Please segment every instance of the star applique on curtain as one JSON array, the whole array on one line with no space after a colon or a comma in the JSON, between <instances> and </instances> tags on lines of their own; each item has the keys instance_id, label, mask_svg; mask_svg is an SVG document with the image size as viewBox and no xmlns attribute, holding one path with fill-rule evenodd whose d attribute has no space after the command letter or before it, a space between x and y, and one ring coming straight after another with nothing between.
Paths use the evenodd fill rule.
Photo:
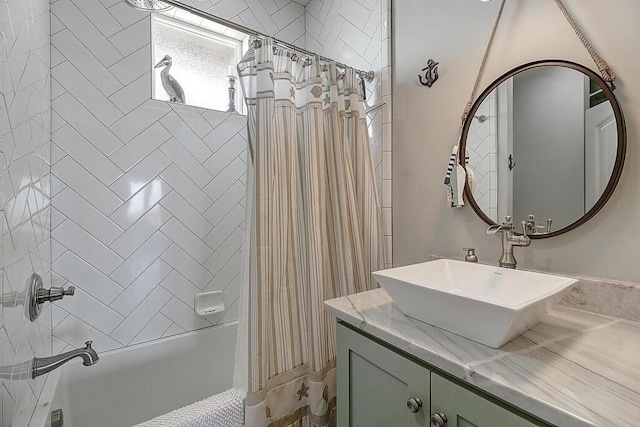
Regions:
<instances>
[{"instance_id":1,"label":"star applique on curtain","mask_svg":"<svg viewBox=\"0 0 640 427\"><path fill-rule=\"evenodd\" d=\"M301 389L296 392L297 393L299 397L298 398L299 402L303 397L309 397L308 393L309 387L304 383L302 383Z\"/></svg>"}]
</instances>

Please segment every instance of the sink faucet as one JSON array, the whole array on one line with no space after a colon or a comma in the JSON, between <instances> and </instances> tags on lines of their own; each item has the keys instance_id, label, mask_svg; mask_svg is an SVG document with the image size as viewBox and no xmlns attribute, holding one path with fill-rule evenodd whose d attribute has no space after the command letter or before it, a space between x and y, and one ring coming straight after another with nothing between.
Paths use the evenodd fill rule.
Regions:
<instances>
[{"instance_id":1,"label":"sink faucet","mask_svg":"<svg viewBox=\"0 0 640 427\"><path fill-rule=\"evenodd\" d=\"M82 357L84 366L90 366L98 362L99 356L91 346L93 341L86 341L86 347L69 351L61 354L42 358L34 358L32 362L32 367L31 378L34 379L39 376L43 375L61 366L76 357Z\"/></svg>"},{"instance_id":2,"label":"sink faucet","mask_svg":"<svg viewBox=\"0 0 640 427\"><path fill-rule=\"evenodd\" d=\"M504 224L490 226L487 230L487 234L493 235L501 231L502 235L502 255L500 258L499 263L500 267L515 269L517 262L514 255L513 248L515 246L525 247L531 245L531 240L527 234L527 226L526 221L522 221L523 235L514 235L514 225L511 220L512 216L506 216Z\"/></svg>"}]
</instances>

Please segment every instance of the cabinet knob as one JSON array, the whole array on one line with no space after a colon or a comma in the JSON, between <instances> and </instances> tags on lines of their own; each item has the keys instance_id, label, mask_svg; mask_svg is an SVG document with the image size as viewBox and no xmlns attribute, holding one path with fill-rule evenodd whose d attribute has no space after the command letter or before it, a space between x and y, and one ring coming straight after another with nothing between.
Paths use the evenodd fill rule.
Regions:
<instances>
[{"instance_id":1,"label":"cabinet knob","mask_svg":"<svg viewBox=\"0 0 640 427\"><path fill-rule=\"evenodd\" d=\"M435 413L431 415L430 422L430 426L433 427L446 427L447 423L447 418L445 414L443 413Z\"/></svg>"},{"instance_id":2,"label":"cabinet knob","mask_svg":"<svg viewBox=\"0 0 640 427\"><path fill-rule=\"evenodd\" d=\"M408 408L410 412L414 413L418 413L421 410L422 406L422 402L420 398L409 398L406 403Z\"/></svg>"}]
</instances>

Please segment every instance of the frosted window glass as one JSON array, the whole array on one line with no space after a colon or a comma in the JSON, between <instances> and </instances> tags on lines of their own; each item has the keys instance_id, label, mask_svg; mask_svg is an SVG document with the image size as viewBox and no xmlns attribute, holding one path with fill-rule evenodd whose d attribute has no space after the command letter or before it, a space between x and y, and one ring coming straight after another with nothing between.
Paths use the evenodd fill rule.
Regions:
<instances>
[{"instance_id":1,"label":"frosted window glass","mask_svg":"<svg viewBox=\"0 0 640 427\"><path fill-rule=\"evenodd\" d=\"M238 60L239 45L204 36L191 31L156 21L155 34L154 64L158 63L166 54L172 57L172 64L170 73L178 82L184 90L186 104L212 109L226 111L228 107L228 77L231 67L235 70ZM162 85L160 74L161 69L154 69L155 77L154 98L161 100L169 100L168 96Z\"/></svg>"}]
</instances>

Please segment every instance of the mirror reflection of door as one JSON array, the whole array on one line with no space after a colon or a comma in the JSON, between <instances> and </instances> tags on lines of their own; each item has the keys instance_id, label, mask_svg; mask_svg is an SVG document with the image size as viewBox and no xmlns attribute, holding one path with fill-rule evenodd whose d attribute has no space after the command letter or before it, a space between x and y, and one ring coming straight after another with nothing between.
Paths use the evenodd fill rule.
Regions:
<instances>
[{"instance_id":1,"label":"mirror reflection of door","mask_svg":"<svg viewBox=\"0 0 640 427\"><path fill-rule=\"evenodd\" d=\"M571 68L556 66L544 66L523 71L504 81L484 99L476 112L469 130L466 153L476 178L473 194L478 206L493 222L500 223L505 215L512 215L516 224L534 214L539 226L539 232L543 232L548 218L552 220L552 230L558 230L575 222L591 209L602 195L611 177L617 153L618 135L613 108L599 86L583 73Z\"/></svg>"},{"instance_id":2,"label":"mirror reflection of door","mask_svg":"<svg viewBox=\"0 0 640 427\"><path fill-rule=\"evenodd\" d=\"M590 94L591 106L586 110L585 121L585 209L592 207L603 193L609 181L615 163L617 152L617 132L616 121L611 104L607 101L593 103L594 94Z\"/></svg>"}]
</instances>

